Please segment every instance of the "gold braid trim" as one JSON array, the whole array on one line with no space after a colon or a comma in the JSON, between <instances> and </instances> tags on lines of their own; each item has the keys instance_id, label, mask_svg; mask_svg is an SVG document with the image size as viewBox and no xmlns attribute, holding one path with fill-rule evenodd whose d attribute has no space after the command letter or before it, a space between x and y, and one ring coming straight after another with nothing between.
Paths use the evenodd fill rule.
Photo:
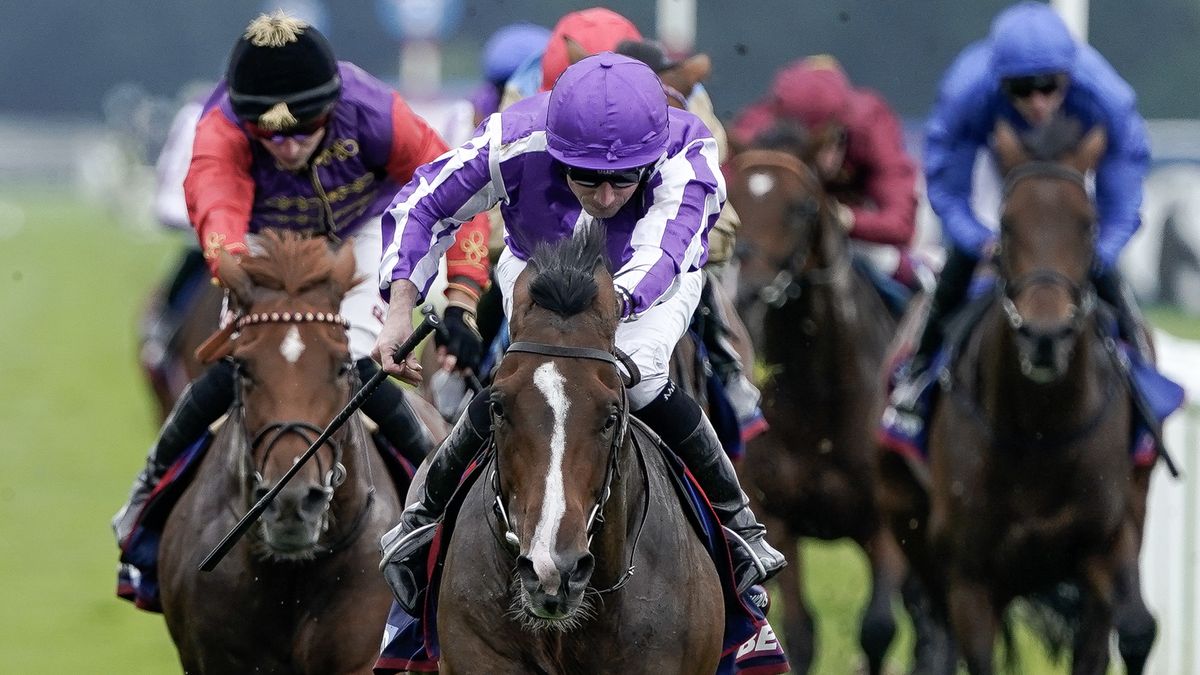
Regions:
<instances>
[{"instance_id":1,"label":"gold braid trim","mask_svg":"<svg viewBox=\"0 0 1200 675\"><path fill-rule=\"evenodd\" d=\"M272 14L261 14L248 25L244 36L251 44L257 47L281 47L289 43L295 42L308 26L303 20L288 16L281 9Z\"/></svg>"},{"instance_id":2,"label":"gold braid trim","mask_svg":"<svg viewBox=\"0 0 1200 675\"><path fill-rule=\"evenodd\" d=\"M297 121L285 102L280 102L275 105L258 117L258 126L269 131L278 131L295 125Z\"/></svg>"}]
</instances>

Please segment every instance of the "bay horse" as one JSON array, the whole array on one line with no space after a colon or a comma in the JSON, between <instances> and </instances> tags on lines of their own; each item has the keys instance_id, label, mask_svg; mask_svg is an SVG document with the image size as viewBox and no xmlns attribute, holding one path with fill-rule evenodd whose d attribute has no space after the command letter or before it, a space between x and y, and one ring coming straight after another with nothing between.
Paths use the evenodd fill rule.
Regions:
<instances>
[{"instance_id":1,"label":"bay horse","mask_svg":"<svg viewBox=\"0 0 1200 675\"><path fill-rule=\"evenodd\" d=\"M800 128L780 127L770 137L734 156L728 176L729 199L742 218L736 251L740 264L737 307L759 331L757 347L765 369L762 407L770 429L750 442L738 472L775 546L797 562L797 545L802 536L830 540L849 537L864 549L871 568L872 592L862 618L860 640L871 673L879 673L896 628L891 604L906 575L906 565L897 544L879 516L874 492L877 476L874 429L883 406L881 367L895 324L874 287L852 267L846 232L838 223L832 201L809 163L811 141ZM788 657L797 672L807 672L815 656L815 621L803 597L801 565L778 576Z\"/></svg>"},{"instance_id":2,"label":"bay horse","mask_svg":"<svg viewBox=\"0 0 1200 675\"><path fill-rule=\"evenodd\" d=\"M1110 635L1115 627L1127 673L1141 674L1156 633L1156 622L1142 601L1138 565L1151 467L1136 465L1131 454L1134 407L1091 281L1098 218L1083 176L1104 155L1105 135L1099 127L1081 137L1077 126L1066 136L1045 135L1046 144L1028 146L1003 122L995 129L993 147L1005 178L996 292L941 381L942 388L930 414L928 492L907 488L918 497L892 517L893 523L918 522L921 536L906 537L913 558L942 608L970 673L992 674L995 637L1005 622L1004 610L1017 596L1031 598L1035 604L1068 584L1079 591L1075 606L1062 613L1073 633L1073 674L1103 674L1108 668Z\"/></svg>"},{"instance_id":3,"label":"bay horse","mask_svg":"<svg viewBox=\"0 0 1200 675\"><path fill-rule=\"evenodd\" d=\"M618 309L610 271L606 268L603 228L590 227L568 240L540 247L515 283L510 329L514 340L492 382L493 453L485 475L471 485L459 510L442 571L437 617L441 672L536 673L714 673L722 652L723 600L716 569L683 511L661 452L631 414L615 356Z\"/></svg>"},{"instance_id":4,"label":"bay horse","mask_svg":"<svg viewBox=\"0 0 1200 675\"><path fill-rule=\"evenodd\" d=\"M163 612L185 672L192 674L235 673L371 674L392 597L377 568L379 536L399 518L402 500L359 415L352 419L314 456L279 495L260 521L212 572L198 572L198 563L292 464L350 399L358 385L342 317L337 313L342 297L356 282L353 246L344 245L334 253L325 239L307 239L295 233L266 231L261 239L262 253L237 262L225 255L220 262L219 277L239 309L232 357L237 364L237 401L216 435L193 479L168 518L162 535L159 569Z\"/></svg>"}]
</instances>

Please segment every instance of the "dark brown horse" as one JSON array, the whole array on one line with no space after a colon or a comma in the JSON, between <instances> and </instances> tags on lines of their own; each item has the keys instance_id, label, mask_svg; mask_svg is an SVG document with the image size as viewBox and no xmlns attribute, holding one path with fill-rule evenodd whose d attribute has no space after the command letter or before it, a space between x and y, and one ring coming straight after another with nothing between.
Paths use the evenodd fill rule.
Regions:
<instances>
[{"instance_id":1,"label":"dark brown horse","mask_svg":"<svg viewBox=\"0 0 1200 675\"><path fill-rule=\"evenodd\" d=\"M871 673L878 673L896 628L890 605L907 571L900 551L878 515L873 489L877 480L873 430L882 408L880 369L895 324L870 282L852 268L845 234L815 172L802 159L804 140L798 133L777 149L747 149L734 158L728 196L743 220L738 239L740 270L738 308L757 318L760 341L757 346L767 372L763 387L763 409L771 429L750 443L739 472L775 545L795 560L800 537L827 539L851 538L864 549L871 565L872 594L863 616L860 638ZM802 596L802 567L778 575L789 658L797 672L807 672L814 657L814 620Z\"/></svg>"},{"instance_id":2,"label":"dark brown horse","mask_svg":"<svg viewBox=\"0 0 1200 675\"><path fill-rule=\"evenodd\" d=\"M493 380L494 458L485 475L472 486L459 512L443 568L438 615L442 672L534 673L713 673L722 652L723 600L715 567L683 514L661 454L629 412L624 385L613 354L618 315L611 276L603 263L603 233L591 228L586 233L539 251L516 282L511 327L514 342Z\"/></svg>"},{"instance_id":3,"label":"dark brown horse","mask_svg":"<svg viewBox=\"0 0 1200 675\"><path fill-rule=\"evenodd\" d=\"M197 565L256 499L269 489L349 400L356 382L343 320L337 313L343 294L354 285L355 264L351 245L333 253L325 240L268 232L262 238L263 254L237 261L225 256L218 275L238 306L240 331L231 353L238 365L238 400L166 524L160 550L160 575L163 612L186 673L240 673L371 674L392 595L376 569L379 536L399 517L400 497L360 418L352 419L314 456L279 495L258 524L211 573L197 572Z\"/></svg>"},{"instance_id":4,"label":"dark brown horse","mask_svg":"<svg viewBox=\"0 0 1200 675\"><path fill-rule=\"evenodd\" d=\"M1064 583L1078 588L1078 608L1066 614L1074 621L1072 673L1105 673L1108 664L1110 636L1115 626L1127 673L1141 673L1157 628L1141 597L1138 565L1150 468L1135 466L1130 454L1132 406L1120 368L1099 325L1096 295L1089 276L1094 263L1095 212L1083 176L1104 153L1105 135L1098 128L1064 154L1045 151L1035 159L1006 124L996 129L994 147L1007 180L1002 207L998 292L976 327L968 335L932 410L928 493L917 479L895 484L901 466L894 458L888 472L892 521L901 532L914 522L913 535L898 534L943 607L970 673L993 673L994 642L1008 605L1016 597L1042 594Z\"/></svg>"}]
</instances>

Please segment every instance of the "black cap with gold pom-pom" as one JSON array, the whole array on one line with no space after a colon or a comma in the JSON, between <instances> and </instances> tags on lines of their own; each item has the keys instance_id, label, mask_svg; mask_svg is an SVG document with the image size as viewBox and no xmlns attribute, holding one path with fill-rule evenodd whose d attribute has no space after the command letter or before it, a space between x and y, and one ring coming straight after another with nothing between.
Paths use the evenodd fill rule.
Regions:
<instances>
[{"instance_id":1,"label":"black cap with gold pom-pom","mask_svg":"<svg viewBox=\"0 0 1200 675\"><path fill-rule=\"evenodd\" d=\"M227 72L229 95L234 112L241 119L269 130L283 130L298 123L313 119L325 113L339 97L342 82L338 74L337 62L327 39L315 28L303 21L280 12L269 15L262 14L250 23L232 51Z\"/></svg>"}]
</instances>

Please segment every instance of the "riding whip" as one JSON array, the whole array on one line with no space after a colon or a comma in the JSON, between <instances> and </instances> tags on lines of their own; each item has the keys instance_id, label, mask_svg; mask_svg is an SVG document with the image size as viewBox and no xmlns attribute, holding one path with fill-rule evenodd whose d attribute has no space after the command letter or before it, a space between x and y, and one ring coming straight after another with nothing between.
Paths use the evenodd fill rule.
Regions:
<instances>
[{"instance_id":1,"label":"riding whip","mask_svg":"<svg viewBox=\"0 0 1200 675\"><path fill-rule=\"evenodd\" d=\"M199 566L199 571L210 572L218 564L262 514L285 485L333 434L349 419L386 379L388 373L380 368L361 388L281 478L241 519L206 557ZM436 314L427 313L424 319L394 354L394 360L398 362L404 359L434 330L441 324Z\"/></svg>"}]
</instances>

